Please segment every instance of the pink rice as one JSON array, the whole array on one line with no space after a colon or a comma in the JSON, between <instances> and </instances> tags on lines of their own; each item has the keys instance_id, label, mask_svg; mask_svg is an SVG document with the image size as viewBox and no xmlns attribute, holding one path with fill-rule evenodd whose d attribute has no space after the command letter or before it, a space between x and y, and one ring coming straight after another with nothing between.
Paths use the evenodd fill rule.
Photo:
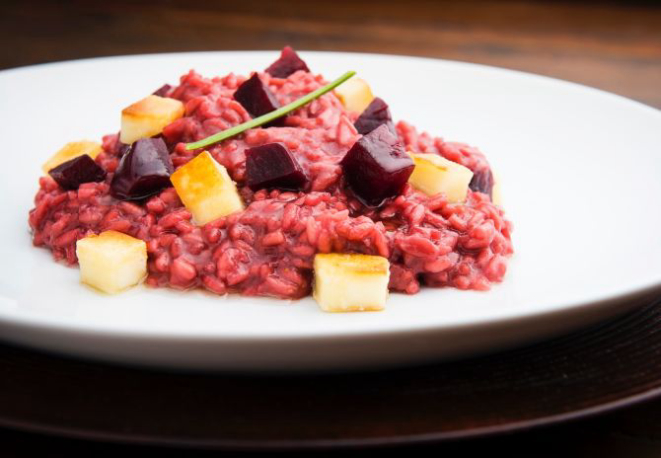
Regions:
<instances>
[{"instance_id":1,"label":"pink rice","mask_svg":"<svg viewBox=\"0 0 661 458\"><path fill-rule=\"evenodd\" d=\"M228 169L247 205L246 210L197 227L171 187L141 204L118 201L109 195L109 183L118 164L120 148L117 134L104 137L103 150L96 160L109 174L104 183L85 183L76 191L64 191L49 177L42 177L29 219L34 245L50 248L55 259L76 265L75 241L93 233L115 229L146 241L149 255L147 285L184 289L201 287L218 294L233 293L296 299L311 293L312 261L315 253L346 252L373 254L387 257L391 264L390 290L414 295L422 285L437 287L449 286L463 289L486 290L505 275L508 257L512 254L511 224L487 195L470 191L464 204L449 204L444 195L430 197L407 186L402 194L379 209L368 209L343 191L344 185L339 161L359 136L353 126L356 114L346 112L334 94L327 94L287 118L287 127L250 130L244 135L211 147L211 155ZM231 96L246 77L231 74L222 78L205 79L191 70L168 95L184 102L187 115L166 127L163 134L168 143L175 146L171 157L176 168L188 162L196 153L184 150L182 143L197 140L250 119L247 111ZM283 141L298 159L312 182L308 193L252 191L242 185L245 179L245 148L275 141ZM440 154L475 171L490 167L478 149L432 137L400 121L396 129L407 150ZM284 79L259 74L284 105L326 83L321 77L300 71Z\"/></svg>"}]
</instances>

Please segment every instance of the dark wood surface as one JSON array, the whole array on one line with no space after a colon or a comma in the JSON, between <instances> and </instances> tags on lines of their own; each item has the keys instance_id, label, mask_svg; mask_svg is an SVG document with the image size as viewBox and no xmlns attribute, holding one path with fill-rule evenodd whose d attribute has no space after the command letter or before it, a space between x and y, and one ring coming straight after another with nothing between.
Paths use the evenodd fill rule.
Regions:
<instances>
[{"instance_id":1,"label":"dark wood surface","mask_svg":"<svg viewBox=\"0 0 661 458\"><path fill-rule=\"evenodd\" d=\"M277 49L288 43L299 49L360 51L417 55L468 61L513 68L562 78L594 86L661 108L661 8L658 2L544 2L540 1L466 2L445 2L410 0L405 2L295 1L289 2L244 0L240 2L125 2L4 2L0 3L0 68L85 57L171 51L242 49ZM640 405L590 419L513 435L414 448L410 451L457 454L468 452L506 450L513 456L661 456L661 401L650 401ZM164 456L193 456L180 450L117 445L51 437L6 429L0 431L4 456L113 456L136 453ZM0 354L15 356L0 360L0 378L32 373L28 370L32 363L35 368L25 386L39 378L55 397L58 386L48 386L71 362L7 348L0 349ZM637 377L659 370L658 356L635 348L645 342L622 342L650 358L648 366L639 361ZM43 392L23 393L22 402L29 403ZM88 378L72 376L65 382L75 386ZM572 381L559 379L558 389ZM90 364L89 371L99 371L98 367ZM154 418L154 422L167 422L162 418ZM620 380L627 382L627 373Z\"/></svg>"},{"instance_id":2,"label":"dark wood surface","mask_svg":"<svg viewBox=\"0 0 661 458\"><path fill-rule=\"evenodd\" d=\"M541 431L523 432L510 436L517 450L547 441L550 452L571 456L574 451L597 450L613 446L615 434L630 436L654 445L661 425L656 401L609 415L613 408L645 401L661 395L661 301L657 300L628 314L569 335L501 353L419 367L364 373L260 376L216 373L185 373L116 366L58 357L4 345L0 349L0 426L104 441L227 449L270 450L309 449L411 445L441 452L454 445L423 445L435 440L464 439L462 447L482 447L489 444L507 443L508 438L465 440L489 433L508 433L521 429L599 414L603 416ZM29 448L38 450L53 439L35 439ZM31 435L4 433L9 443ZM87 445L92 450L103 450L109 445Z\"/></svg>"},{"instance_id":3,"label":"dark wood surface","mask_svg":"<svg viewBox=\"0 0 661 458\"><path fill-rule=\"evenodd\" d=\"M585 2L575 1L371 1L323 0L273 1L244 0L229 2L201 0L194 1L132 2L117 0L110 2L71 1L33 2L4 0L0 20L0 68L77 58L138 53L207 50L278 49L287 44L299 49L375 52L426 56L475 62L524 70L579 82L627 96L661 108L661 9L658 1Z\"/></svg>"}]
</instances>

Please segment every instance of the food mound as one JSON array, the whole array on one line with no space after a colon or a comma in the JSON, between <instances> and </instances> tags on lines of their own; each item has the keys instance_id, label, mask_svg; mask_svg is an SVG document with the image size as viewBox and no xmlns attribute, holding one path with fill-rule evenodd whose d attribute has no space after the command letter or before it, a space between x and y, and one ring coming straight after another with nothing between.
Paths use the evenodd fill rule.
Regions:
<instances>
[{"instance_id":1,"label":"food mound","mask_svg":"<svg viewBox=\"0 0 661 458\"><path fill-rule=\"evenodd\" d=\"M191 70L176 86L166 85L122 111L120 133L104 136L102 144L83 140L67 144L46 163L29 221L35 246L50 248L55 259L80 266L82 282L107 293L117 293L144 280L151 287L202 288L220 295L227 293L294 299L313 293L324 311L382 310L389 291L416 294L422 286L483 290L502 280L512 251L511 228L498 202L499 186L484 155L474 147L435 138L402 121L394 124L386 101L373 95L366 81L355 78L329 87L322 76L314 74L289 46L263 73L205 78ZM318 90L323 94L280 117L275 112ZM213 141L220 132L226 139ZM254 120L256 127L242 125Z\"/></svg>"}]
</instances>

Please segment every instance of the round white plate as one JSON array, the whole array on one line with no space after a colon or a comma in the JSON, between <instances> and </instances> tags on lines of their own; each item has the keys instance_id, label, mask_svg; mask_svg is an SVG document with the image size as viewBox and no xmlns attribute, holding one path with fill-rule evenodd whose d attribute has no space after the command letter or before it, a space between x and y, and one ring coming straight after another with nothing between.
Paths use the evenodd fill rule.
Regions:
<instances>
[{"instance_id":1,"label":"round white plate","mask_svg":"<svg viewBox=\"0 0 661 458\"><path fill-rule=\"evenodd\" d=\"M311 298L295 302L259 298L219 297L199 291L185 293L139 287L118 296L103 296L78 283L78 270L53 262L48 250L32 248L27 220L43 161L68 141L99 136L118 130L120 109L193 68L208 76L266 68L277 56L277 52L214 52L117 57L41 65L0 72L0 131L4 155L0 171L0 253L0 337L46 350L115 361L173 367L284 371L291 370L368 368L463 356L550 336L631 308L661 287L661 205L661 112L628 99L571 83L513 71L457 62L385 55L301 52L309 67L331 79L352 68L391 106L392 115L445 138L480 146L502 179L506 214L514 223L514 254L505 281L487 293L425 288L415 296L392 294L385 312L326 315Z\"/></svg>"}]
</instances>

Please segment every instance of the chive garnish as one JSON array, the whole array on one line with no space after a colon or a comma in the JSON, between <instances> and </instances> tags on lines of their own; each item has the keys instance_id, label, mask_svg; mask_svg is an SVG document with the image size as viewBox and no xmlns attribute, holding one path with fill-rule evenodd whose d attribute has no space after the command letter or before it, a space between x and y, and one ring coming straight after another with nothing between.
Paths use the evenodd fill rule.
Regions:
<instances>
[{"instance_id":1,"label":"chive garnish","mask_svg":"<svg viewBox=\"0 0 661 458\"><path fill-rule=\"evenodd\" d=\"M249 129L257 127L270 122L287 114L309 103L317 98L334 89L357 73L354 71L348 71L340 77L332 82L278 109L249 121L217 133L196 142L186 144L185 149L192 150L206 147L237 135Z\"/></svg>"}]
</instances>

